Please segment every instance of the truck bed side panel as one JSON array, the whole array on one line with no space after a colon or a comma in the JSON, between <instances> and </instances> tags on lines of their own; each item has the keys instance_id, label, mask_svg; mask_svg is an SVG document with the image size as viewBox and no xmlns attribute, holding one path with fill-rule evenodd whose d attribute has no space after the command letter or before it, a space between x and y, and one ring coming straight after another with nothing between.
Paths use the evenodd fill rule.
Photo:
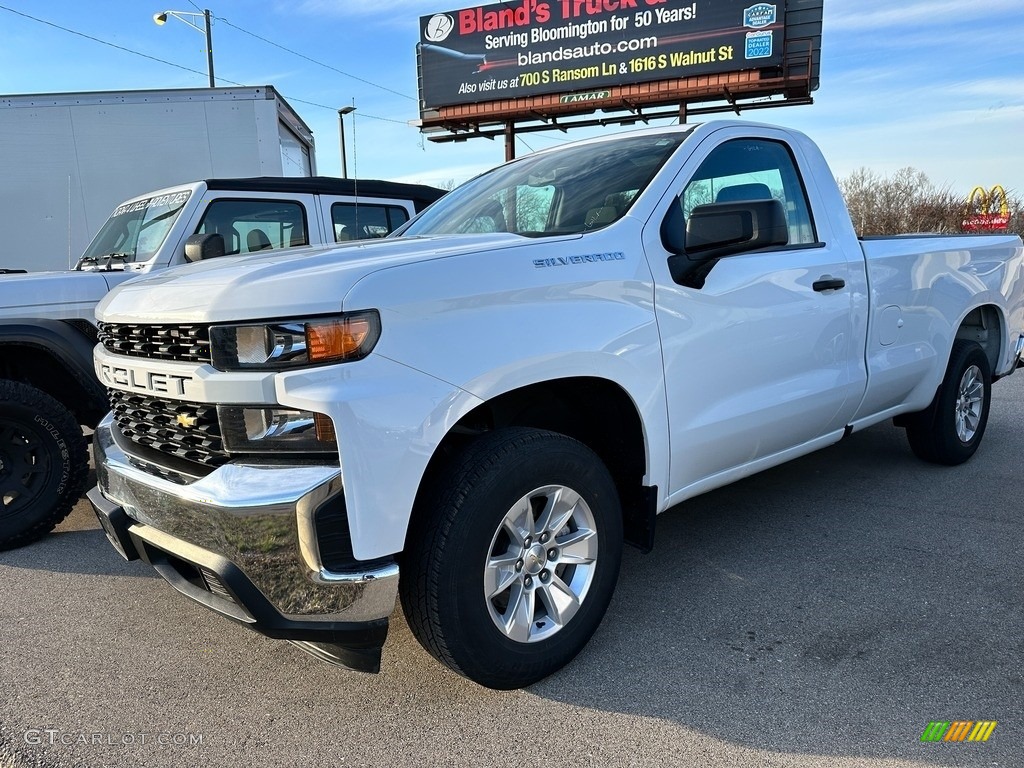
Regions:
<instances>
[{"instance_id":1,"label":"truck bed side panel","mask_svg":"<svg viewBox=\"0 0 1024 768\"><path fill-rule=\"evenodd\" d=\"M1022 251L1018 239L1010 237L901 237L868 239L861 243L867 260L872 310L866 354L870 385L855 421L897 408L906 413L928 406L944 373L957 328L972 309L988 304L999 308L1005 324L1002 329L998 373L1006 373L1011 364L1012 344L1024 323L1024 306L1008 306L1008 297L1019 297L1024 289L1022 270Z\"/></svg>"}]
</instances>

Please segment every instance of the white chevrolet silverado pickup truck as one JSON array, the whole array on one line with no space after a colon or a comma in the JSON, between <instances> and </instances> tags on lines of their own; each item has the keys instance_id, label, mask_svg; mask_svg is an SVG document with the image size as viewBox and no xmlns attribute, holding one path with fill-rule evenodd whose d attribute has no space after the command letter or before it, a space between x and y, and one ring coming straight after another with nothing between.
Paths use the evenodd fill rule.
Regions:
<instances>
[{"instance_id":1,"label":"white chevrolet silverado pickup truck","mask_svg":"<svg viewBox=\"0 0 1024 768\"><path fill-rule=\"evenodd\" d=\"M834 179L816 146L800 133L741 121L640 131L571 144L513 161L467 182L406 225L401 238L349 244L289 259L277 254L210 261L125 284L100 303L95 367L114 408L94 436L98 484L88 495L111 542L128 559L142 558L184 595L271 637L289 639L323 660L375 671L397 596L416 638L442 663L484 685L501 689L527 685L561 668L584 646L602 619L616 583L623 543L651 548L656 514L701 493L825 446L888 418L905 427L912 451L927 461L955 466L975 453L985 432L992 382L1015 371L1024 349L1024 250L1018 237L899 237L858 241Z\"/></svg>"}]
</instances>

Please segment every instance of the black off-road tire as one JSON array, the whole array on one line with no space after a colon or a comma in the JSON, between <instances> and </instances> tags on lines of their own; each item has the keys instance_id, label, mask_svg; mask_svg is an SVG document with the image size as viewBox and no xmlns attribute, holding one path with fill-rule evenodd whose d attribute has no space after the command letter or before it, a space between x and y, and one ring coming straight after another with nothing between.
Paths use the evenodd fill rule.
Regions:
<instances>
[{"instance_id":1,"label":"black off-road tire","mask_svg":"<svg viewBox=\"0 0 1024 768\"><path fill-rule=\"evenodd\" d=\"M480 684L495 689L521 688L546 677L570 662L590 639L606 612L618 576L623 538L621 506L615 484L600 458L584 444L561 434L528 428L505 428L481 436L460 453L420 493L403 555L400 595L406 618L416 638L438 661ZM577 591L575 612L560 614L548 610L568 595L562 588ZM489 598L484 587L507 578L514 580L508 591ZM533 527L533 537L508 521L523 511ZM498 628L502 610L509 616L530 616ZM500 559L509 562L507 571L493 567ZM515 605L530 606L523 615L513 610ZM525 568L511 564L521 553ZM517 527L520 540L507 533ZM549 519L544 509L557 510Z\"/></svg>"},{"instance_id":2,"label":"black off-road tire","mask_svg":"<svg viewBox=\"0 0 1024 768\"><path fill-rule=\"evenodd\" d=\"M79 425L69 410L52 397L24 383L0 379L0 550L15 548L35 541L50 531L67 516L82 493L88 471L88 458L86 442Z\"/></svg>"},{"instance_id":3,"label":"black off-road tire","mask_svg":"<svg viewBox=\"0 0 1024 768\"><path fill-rule=\"evenodd\" d=\"M980 345L970 340L958 340L954 343L945 376L931 404L926 410L912 416L906 422L906 434L912 450L922 460L932 463L953 466L967 461L977 450L983 438L990 408L992 376L988 357Z\"/></svg>"}]
</instances>

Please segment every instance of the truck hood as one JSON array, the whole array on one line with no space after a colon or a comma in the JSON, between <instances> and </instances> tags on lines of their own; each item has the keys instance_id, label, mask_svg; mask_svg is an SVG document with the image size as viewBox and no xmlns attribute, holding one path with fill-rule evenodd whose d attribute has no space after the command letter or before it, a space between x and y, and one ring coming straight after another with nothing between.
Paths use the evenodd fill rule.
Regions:
<instances>
[{"instance_id":1,"label":"truck hood","mask_svg":"<svg viewBox=\"0 0 1024 768\"><path fill-rule=\"evenodd\" d=\"M515 247L533 242L517 235L500 234L397 238L347 243L327 248L286 249L261 255L224 258L176 267L153 275L132 280L107 296L97 309L96 317L105 322L167 322L196 323L323 314L341 311L343 298L360 279L376 271L410 263Z\"/></svg>"},{"instance_id":2,"label":"truck hood","mask_svg":"<svg viewBox=\"0 0 1024 768\"><path fill-rule=\"evenodd\" d=\"M0 316L52 318L80 315L84 317L91 317L93 308L99 300L103 298L113 286L135 275L135 273L107 272L55 271L0 275ZM75 310L85 308L84 314Z\"/></svg>"}]
</instances>

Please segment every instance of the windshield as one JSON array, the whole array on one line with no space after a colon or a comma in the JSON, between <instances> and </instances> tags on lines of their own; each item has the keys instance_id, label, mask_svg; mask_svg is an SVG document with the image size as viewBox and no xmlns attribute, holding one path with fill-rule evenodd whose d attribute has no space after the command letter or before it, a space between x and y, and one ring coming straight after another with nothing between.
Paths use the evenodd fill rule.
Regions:
<instances>
[{"instance_id":1,"label":"windshield","mask_svg":"<svg viewBox=\"0 0 1024 768\"><path fill-rule=\"evenodd\" d=\"M569 146L555 151L535 154L499 167L473 179L442 198L397 234L407 236L424 235L507 232L534 237L575 234L606 226L621 218L686 136L686 132L636 135L608 142Z\"/></svg>"},{"instance_id":2,"label":"windshield","mask_svg":"<svg viewBox=\"0 0 1024 768\"><path fill-rule=\"evenodd\" d=\"M78 265L124 263L148 260L159 250L182 208L191 196L191 189L167 194L123 204L114 211L84 253Z\"/></svg>"}]
</instances>

